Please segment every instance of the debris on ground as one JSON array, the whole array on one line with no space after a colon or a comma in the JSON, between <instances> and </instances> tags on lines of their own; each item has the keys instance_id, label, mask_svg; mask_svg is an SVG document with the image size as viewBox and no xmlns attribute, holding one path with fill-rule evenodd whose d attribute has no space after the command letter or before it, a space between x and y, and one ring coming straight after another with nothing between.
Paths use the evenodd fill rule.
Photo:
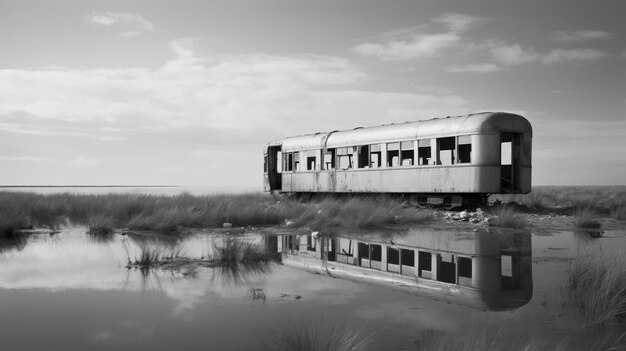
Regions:
<instances>
[{"instance_id":1,"label":"debris on ground","mask_svg":"<svg viewBox=\"0 0 626 351\"><path fill-rule=\"evenodd\" d=\"M484 213L479 207L473 212L464 210L460 212L445 212L444 216L447 219L457 221L463 221L473 223L479 223L483 222L488 224L493 220Z\"/></svg>"}]
</instances>

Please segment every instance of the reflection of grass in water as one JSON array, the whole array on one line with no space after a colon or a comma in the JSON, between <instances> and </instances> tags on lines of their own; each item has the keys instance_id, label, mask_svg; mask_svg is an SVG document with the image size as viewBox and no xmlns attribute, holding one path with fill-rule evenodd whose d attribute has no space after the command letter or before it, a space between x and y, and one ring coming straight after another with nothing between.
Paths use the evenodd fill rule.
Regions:
<instances>
[{"instance_id":1,"label":"reflection of grass in water","mask_svg":"<svg viewBox=\"0 0 626 351\"><path fill-rule=\"evenodd\" d=\"M268 340L264 340L264 349L275 351L298 351L321 350L331 350L354 351L367 350L372 341L372 334L364 329L350 324L346 322L323 320L325 319L303 321L299 319L295 320L291 318L287 318L274 326L268 334Z\"/></svg>"},{"instance_id":2,"label":"reflection of grass in water","mask_svg":"<svg viewBox=\"0 0 626 351\"><path fill-rule=\"evenodd\" d=\"M16 233L9 233L11 234L0 235L0 254L2 254L13 250L20 251L27 245L30 234Z\"/></svg>"},{"instance_id":3,"label":"reflection of grass in water","mask_svg":"<svg viewBox=\"0 0 626 351\"><path fill-rule=\"evenodd\" d=\"M261 275L272 271L276 261L280 260L280 255L259 244L229 237L220 244L213 247L213 252L209 257L197 258L185 257L178 244L174 244L170 241L160 241L164 238L171 239L166 236L154 236L134 235L134 240L140 250L135 256L131 255L128 247L124 245L128 260L127 268L139 270L144 277L156 269L179 273L188 278L194 278L197 274L197 269L201 267L212 268L216 273L212 277L218 277L223 281L228 281L234 285L244 284Z\"/></svg>"},{"instance_id":4,"label":"reflection of grass in water","mask_svg":"<svg viewBox=\"0 0 626 351\"><path fill-rule=\"evenodd\" d=\"M221 280L229 281L234 285L240 285L245 284L255 278L272 271L275 266L275 262L280 261L280 255L276 252L269 249L259 244L239 239L229 237L220 244L214 244L212 257L206 259L217 263L216 269Z\"/></svg>"},{"instance_id":5,"label":"reflection of grass in water","mask_svg":"<svg viewBox=\"0 0 626 351\"><path fill-rule=\"evenodd\" d=\"M568 300L579 308L583 313L587 325L599 325L615 323L626 324L626 264L622 253L609 253L599 257L593 256L584 256L577 259L570 265L568 280L565 287L564 292Z\"/></svg>"},{"instance_id":6,"label":"reflection of grass in water","mask_svg":"<svg viewBox=\"0 0 626 351\"><path fill-rule=\"evenodd\" d=\"M494 208L494 215L497 216L493 218L491 222L493 226L511 228L524 228L527 226L527 222L522 218L518 216L516 210L510 206L502 205Z\"/></svg>"},{"instance_id":7,"label":"reflection of grass in water","mask_svg":"<svg viewBox=\"0 0 626 351\"><path fill-rule=\"evenodd\" d=\"M593 210L592 210L590 206L578 206L574 214L574 224L576 228L595 229L600 228L601 224L595 218L595 214Z\"/></svg>"}]
</instances>

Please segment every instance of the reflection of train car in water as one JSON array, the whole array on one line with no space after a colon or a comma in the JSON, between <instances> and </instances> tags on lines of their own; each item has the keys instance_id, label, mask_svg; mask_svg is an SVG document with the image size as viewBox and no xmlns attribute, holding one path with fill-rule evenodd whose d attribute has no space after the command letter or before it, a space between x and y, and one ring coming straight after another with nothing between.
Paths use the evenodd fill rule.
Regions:
<instances>
[{"instance_id":1,"label":"reflection of train car in water","mask_svg":"<svg viewBox=\"0 0 626 351\"><path fill-rule=\"evenodd\" d=\"M440 231L434 232L422 231L391 240L366 240L346 238L314 237L307 235L280 235L269 240L277 251L282 252L283 264L308 271L356 281L390 286L407 292L478 308L493 310L509 310L525 305L532 297L531 237L529 232L519 232L512 235L495 234L485 231L467 234Z\"/></svg>"},{"instance_id":2,"label":"reflection of train car in water","mask_svg":"<svg viewBox=\"0 0 626 351\"><path fill-rule=\"evenodd\" d=\"M468 198L497 193L528 193L531 188L531 159L532 129L530 123L522 116L506 113L480 113L470 115L346 130L291 137L271 142L264 148L264 190L291 193L387 193L409 195L417 205L441 204L449 208L460 206L464 195Z\"/></svg>"}]
</instances>

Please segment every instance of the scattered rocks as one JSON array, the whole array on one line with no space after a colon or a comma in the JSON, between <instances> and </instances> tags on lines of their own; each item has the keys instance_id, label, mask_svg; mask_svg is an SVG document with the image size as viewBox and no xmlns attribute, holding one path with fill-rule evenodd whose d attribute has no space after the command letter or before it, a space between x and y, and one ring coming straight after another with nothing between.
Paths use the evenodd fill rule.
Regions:
<instances>
[{"instance_id":1,"label":"scattered rocks","mask_svg":"<svg viewBox=\"0 0 626 351\"><path fill-rule=\"evenodd\" d=\"M490 224L491 218L486 217L485 213L479 208L474 212L470 212L465 210L457 213L451 212L446 212L445 215L446 219L458 221L463 221L477 224L483 222Z\"/></svg>"}]
</instances>

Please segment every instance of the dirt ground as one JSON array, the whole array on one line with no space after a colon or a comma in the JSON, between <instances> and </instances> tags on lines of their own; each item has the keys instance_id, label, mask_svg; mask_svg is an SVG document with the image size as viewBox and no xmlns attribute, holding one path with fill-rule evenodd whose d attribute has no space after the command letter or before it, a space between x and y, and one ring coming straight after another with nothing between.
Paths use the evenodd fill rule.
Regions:
<instances>
[{"instance_id":1,"label":"dirt ground","mask_svg":"<svg viewBox=\"0 0 626 351\"><path fill-rule=\"evenodd\" d=\"M518 211L517 216L522 218L527 224L526 228L531 230L535 233L546 233L570 230L582 230L575 227L575 218L570 214L560 209L551 210L547 209L538 210L528 209L522 211ZM471 228L475 229L492 226L489 222L484 220L474 223L464 220L458 219L460 212L452 212L451 211L435 211L437 219L435 222L429 224L432 228L447 229L466 229ZM600 215L596 218L601 224L600 231L611 230L626 230L626 221L613 219L606 215ZM484 218L494 218L488 207L484 212ZM472 212L467 213L472 214Z\"/></svg>"}]
</instances>

